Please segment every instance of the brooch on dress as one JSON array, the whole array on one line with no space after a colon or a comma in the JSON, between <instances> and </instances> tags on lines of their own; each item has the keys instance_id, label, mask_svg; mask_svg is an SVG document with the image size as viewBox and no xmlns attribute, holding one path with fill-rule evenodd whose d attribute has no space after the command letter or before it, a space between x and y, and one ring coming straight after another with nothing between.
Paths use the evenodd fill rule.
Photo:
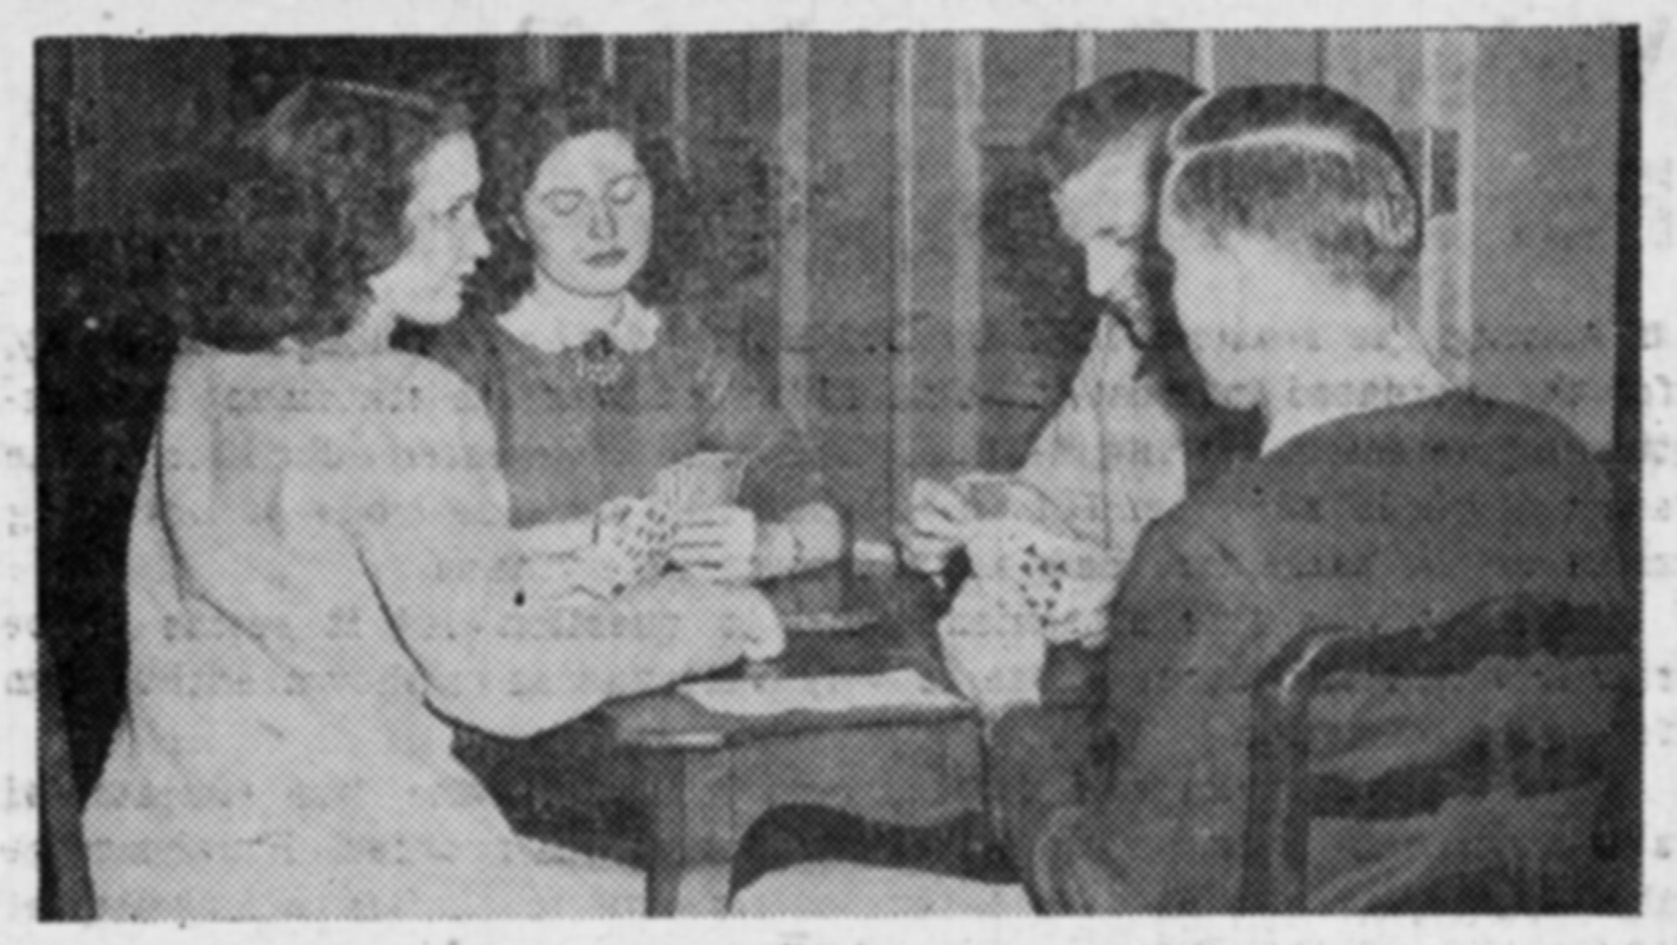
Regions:
<instances>
[{"instance_id":1,"label":"brooch on dress","mask_svg":"<svg viewBox=\"0 0 1677 945\"><path fill-rule=\"evenodd\" d=\"M580 357L577 362L577 372L582 379L597 387L605 387L616 383L623 373L625 362L623 351L605 330L595 330L580 348Z\"/></svg>"}]
</instances>

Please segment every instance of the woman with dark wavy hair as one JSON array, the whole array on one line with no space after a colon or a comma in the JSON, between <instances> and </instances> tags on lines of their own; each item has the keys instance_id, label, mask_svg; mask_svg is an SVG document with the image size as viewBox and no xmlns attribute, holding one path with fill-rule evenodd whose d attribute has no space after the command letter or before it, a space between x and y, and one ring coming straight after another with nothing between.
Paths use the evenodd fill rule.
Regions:
<instances>
[{"instance_id":1,"label":"woman with dark wavy hair","mask_svg":"<svg viewBox=\"0 0 1677 945\"><path fill-rule=\"evenodd\" d=\"M352 84L310 83L284 99L189 200L205 213L178 259L175 305L188 340L178 353L137 501L129 548L129 704L85 821L100 910L111 917L173 919L514 916L638 914L644 901L639 871L517 838L489 796L450 753L456 726L520 737L566 722L607 698L709 670L779 644L774 616L759 594L699 581L602 605L577 606L605 572L585 556L553 564L554 529L511 530L490 424L477 397L450 372L387 346L397 319L436 325L456 317L464 280L489 249L475 210L481 172L465 114L425 97Z\"/></svg>"},{"instance_id":2,"label":"woman with dark wavy hair","mask_svg":"<svg viewBox=\"0 0 1677 945\"><path fill-rule=\"evenodd\" d=\"M484 272L486 311L447 326L428 351L477 389L494 421L501 467L508 479L514 524L570 522L578 545L586 542L601 509L653 494L661 472L699 453L729 453L743 461L743 485L725 501L679 511L673 522L671 565L685 573L723 581L758 581L806 572L839 559L845 546L844 529L797 428L773 406L760 382L709 333L690 309L649 305L679 286L669 271L679 251L671 237L690 232L696 221L657 204L673 194L654 186L647 156L635 143L629 111L607 89L593 87L567 92L528 88L508 95L491 125L486 188L494 250Z\"/></svg>"}]
</instances>

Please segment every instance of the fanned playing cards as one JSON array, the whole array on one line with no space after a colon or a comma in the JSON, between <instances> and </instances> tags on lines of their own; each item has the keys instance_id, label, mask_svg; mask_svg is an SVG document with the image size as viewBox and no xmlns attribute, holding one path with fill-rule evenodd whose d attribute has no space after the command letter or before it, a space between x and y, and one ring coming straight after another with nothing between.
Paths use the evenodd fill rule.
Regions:
<instances>
[{"instance_id":1,"label":"fanned playing cards","mask_svg":"<svg viewBox=\"0 0 1677 945\"><path fill-rule=\"evenodd\" d=\"M604 504L595 515L593 542L609 556L622 586L633 586L661 575L669 566L677 521L685 515L735 503L743 477L745 458L734 453L708 452L693 455L656 473L650 496L620 498Z\"/></svg>"},{"instance_id":2,"label":"fanned playing cards","mask_svg":"<svg viewBox=\"0 0 1677 945\"><path fill-rule=\"evenodd\" d=\"M594 544L607 556L615 571L617 582L625 587L640 583L662 574L668 565L675 532L675 519L666 507L659 503L632 497L612 500L601 507L596 514L594 525Z\"/></svg>"},{"instance_id":3,"label":"fanned playing cards","mask_svg":"<svg viewBox=\"0 0 1677 945\"><path fill-rule=\"evenodd\" d=\"M672 514L678 516L735 503L741 486L746 458L734 453L718 452L703 452L695 454L659 471L655 476L651 500L662 505Z\"/></svg>"},{"instance_id":4,"label":"fanned playing cards","mask_svg":"<svg viewBox=\"0 0 1677 945\"><path fill-rule=\"evenodd\" d=\"M1044 629L1055 627L1098 599L1111 586L1115 565L1101 548L1077 537L1064 512L1046 494L1016 477L974 473L954 480L953 486L975 511L977 518L966 526L966 541L975 572L983 579L997 581L1014 589L1018 599Z\"/></svg>"}]
</instances>

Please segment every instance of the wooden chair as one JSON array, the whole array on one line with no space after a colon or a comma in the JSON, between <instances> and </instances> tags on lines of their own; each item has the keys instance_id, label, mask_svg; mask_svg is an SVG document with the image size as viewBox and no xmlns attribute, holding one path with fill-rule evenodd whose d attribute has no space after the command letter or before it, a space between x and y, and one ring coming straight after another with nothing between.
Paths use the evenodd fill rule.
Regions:
<instances>
[{"instance_id":1,"label":"wooden chair","mask_svg":"<svg viewBox=\"0 0 1677 945\"><path fill-rule=\"evenodd\" d=\"M1593 839L1596 884L1572 888L1567 902L1500 901L1493 905L1466 904L1466 911L1637 911L1640 896L1641 714L1639 622L1628 609L1578 606L1520 597L1486 603L1441 624L1380 635L1352 635L1339 628L1323 628L1297 638L1259 674L1251 694L1253 717L1240 898L1242 912L1306 912L1311 877L1308 859L1312 819L1380 817L1382 807L1422 805L1432 809L1456 796L1481 796L1501 786L1525 798L1600 783L1604 791ZM1613 674L1617 696L1610 729L1557 746L1522 732L1518 718L1487 732L1483 750L1460 751L1359 782L1311 770L1311 703L1328 679L1354 683L1353 676L1377 683L1463 676L1489 659L1525 660L1544 654L1560 660L1593 660L1616 657L1625 672ZM1459 882L1449 881L1451 903L1421 891L1375 906L1379 911L1456 911L1463 908Z\"/></svg>"},{"instance_id":2,"label":"wooden chair","mask_svg":"<svg viewBox=\"0 0 1677 945\"><path fill-rule=\"evenodd\" d=\"M70 742L50 657L43 655L38 675L38 724L40 891L39 910L41 919L83 921L95 918L95 902L82 830L80 800L73 773Z\"/></svg>"}]
</instances>

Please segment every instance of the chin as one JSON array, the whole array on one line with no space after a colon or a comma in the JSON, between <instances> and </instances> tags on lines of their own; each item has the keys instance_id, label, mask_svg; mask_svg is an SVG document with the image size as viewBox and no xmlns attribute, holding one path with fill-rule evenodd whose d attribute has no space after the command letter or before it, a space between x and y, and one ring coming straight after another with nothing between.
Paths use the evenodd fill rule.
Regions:
<instances>
[{"instance_id":1,"label":"chin","mask_svg":"<svg viewBox=\"0 0 1677 945\"><path fill-rule=\"evenodd\" d=\"M595 296L611 296L625 292L635 272L631 271L607 270L601 271L590 270L572 274L571 278L561 283L562 287L578 295Z\"/></svg>"},{"instance_id":2,"label":"chin","mask_svg":"<svg viewBox=\"0 0 1677 945\"><path fill-rule=\"evenodd\" d=\"M1232 382L1220 382L1213 378L1208 378L1208 392L1212 400L1226 408L1238 410L1248 410L1258 405L1261 399L1258 385L1252 383Z\"/></svg>"},{"instance_id":3,"label":"chin","mask_svg":"<svg viewBox=\"0 0 1677 945\"><path fill-rule=\"evenodd\" d=\"M403 314L403 320L413 324L425 326L438 326L453 321L459 314L461 307L459 297L445 299L441 299L426 303L409 306Z\"/></svg>"}]
</instances>

